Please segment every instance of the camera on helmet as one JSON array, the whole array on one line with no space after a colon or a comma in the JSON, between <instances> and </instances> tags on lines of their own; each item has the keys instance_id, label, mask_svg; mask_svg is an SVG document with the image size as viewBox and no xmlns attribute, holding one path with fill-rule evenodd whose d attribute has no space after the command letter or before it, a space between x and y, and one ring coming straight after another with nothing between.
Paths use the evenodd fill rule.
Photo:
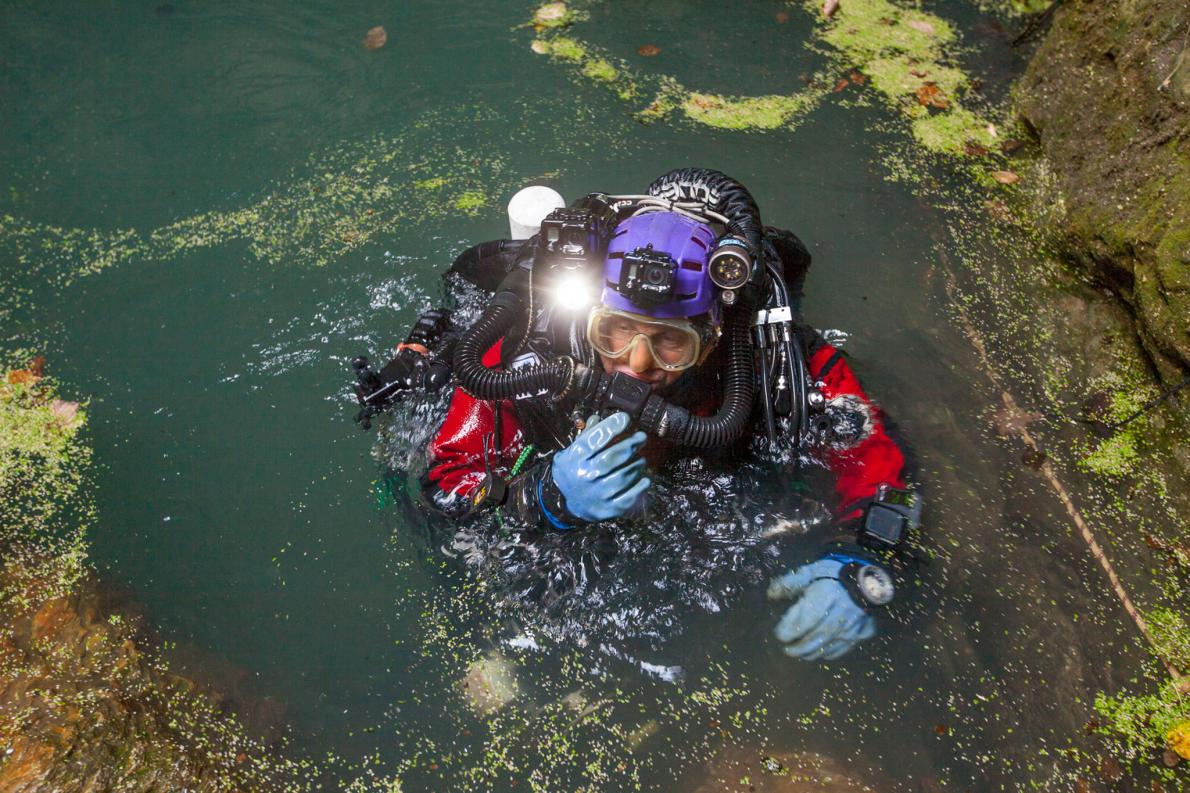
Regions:
<instances>
[{"instance_id":1,"label":"camera on helmet","mask_svg":"<svg viewBox=\"0 0 1190 793\"><path fill-rule=\"evenodd\" d=\"M631 301L639 305L653 305L671 300L676 282L677 264L669 254L654 251L651 244L643 248L637 248L625 254L621 271L621 278L618 290Z\"/></svg>"}]
</instances>

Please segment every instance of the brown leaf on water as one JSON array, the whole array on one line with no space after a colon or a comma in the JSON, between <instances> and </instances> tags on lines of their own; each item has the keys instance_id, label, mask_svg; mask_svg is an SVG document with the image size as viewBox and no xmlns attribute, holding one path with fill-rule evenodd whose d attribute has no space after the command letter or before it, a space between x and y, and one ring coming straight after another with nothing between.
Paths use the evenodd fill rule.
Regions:
<instances>
[{"instance_id":1,"label":"brown leaf on water","mask_svg":"<svg viewBox=\"0 0 1190 793\"><path fill-rule=\"evenodd\" d=\"M950 104L934 81L925 82L916 92L919 103L924 106L932 106L941 109L946 109Z\"/></svg>"},{"instance_id":2,"label":"brown leaf on water","mask_svg":"<svg viewBox=\"0 0 1190 793\"><path fill-rule=\"evenodd\" d=\"M46 360L44 356L38 355L31 359L28 365L28 370L40 378L44 376Z\"/></svg>"},{"instance_id":3,"label":"brown leaf on water","mask_svg":"<svg viewBox=\"0 0 1190 793\"><path fill-rule=\"evenodd\" d=\"M913 19L915 20L908 20L905 24L909 27L929 35L934 35L935 30L932 24L926 21Z\"/></svg>"},{"instance_id":4,"label":"brown leaf on water","mask_svg":"<svg viewBox=\"0 0 1190 793\"><path fill-rule=\"evenodd\" d=\"M1018 408L1010 408L1006 406L997 410L993 415L992 422L996 433L1002 437L1008 437L1019 436L1027 428L1029 424L1042 419L1042 415L1034 411L1025 411Z\"/></svg>"},{"instance_id":5,"label":"brown leaf on water","mask_svg":"<svg viewBox=\"0 0 1190 793\"><path fill-rule=\"evenodd\" d=\"M1081 777L1075 780L1075 789L1076 793L1090 793L1090 787L1087 781Z\"/></svg>"},{"instance_id":6,"label":"brown leaf on water","mask_svg":"<svg viewBox=\"0 0 1190 793\"><path fill-rule=\"evenodd\" d=\"M829 18L833 16L839 8L840 0L825 0L822 7L822 12L825 17Z\"/></svg>"},{"instance_id":7,"label":"brown leaf on water","mask_svg":"<svg viewBox=\"0 0 1190 793\"><path fill-rule=\"evenodd\" d=\"M27 369L20 370L13 370L8 373L7 378L7 383L18 385L33 385L42 378L32 371Z\"/></svg>"},{"instance_id":8,"label":"brown leaf on water","mask_svg":"<svg viewBox=\"0 0 1190 793\"><path fill-rule=\"evenodd\" d=\"M1098 720L1092 718L1084 724L1084 731L1089 734L1094 732L1100 726Z\"/></svg>"},{"instance_id":9,"label":"brown leaf on water","mask_svg":"<svg viewBox=\"0 0 1190 793\"><path fill-rule=\"evenodd\" d=\"M638 54L645 57L652 57L657 55L662 51L659 47L653 44L646 44L641 46L637 50Z\"/></svg>"},{"instance_id":10,"label":"brown leaf on water","mask_svg":"<svg viewBox=\"0 0 1190 793\"><path fill-rule=\"evenodd\" d=\"M789 13L785 11L778 11L775 15L775 19L777 23L781 24L785 24L789 21L790 17Z\"/></svg>"},{"instance_id":11,"label":"brown leaf on water","mask_svg":"<svg viewBox=\"0 0 1190 793\"><path fill-rule=\"evenodd\" d=\"M367 31L363 39L363 45L370 50L375 50L385 46L387 39L387 34L384 26L376 26Z\"/></svg>"},{"instance_id":12,"label":"brown leaf on water","mask_svg":"<svg viewBox=\"0 0 1190 793\"><path fill-rule=\"evenodd\" d=\"M1002 171L994 171L991 175L996 181L1002 184L1009 185L1017 183L1019 181L1019 177L1015 172L1008 170L1004 170Z\"/></svg>"},{"instance_id":13,"label":"brown leaf on water","mask_svg":"<svg viewBox=\"0 0 1190 793\"><path fill-rule=\"evenodd\" d=\"M935 726L934 730L937 735L942 736L947 735L949 731L948 725L940 723Z\"/></svg>"},{"instance_id":14,"label":"brown leaf on water","mask_svg":"<svg viewBox=\"0 0 1190 793\"><path fill-rule=\"evenodd\" d=\"M1038 470L1043 466L1047 458L1045 453L1035 449L1027 449L1021 456L1021 462L1031 469Z\"/></svg>"},{"instance_id":15,"label":"brown leaf on water","mask_svg":"<svg viewBox=\"0 0 1190 793\"><path fill-rule=\"evenodd\" d=\"M967 155L972 156L984 156L988 154L989 150L977 142L972 140L967 140L964 145L964 150Z\"/></svg>"},{"instance_id":16,"label":"brown leaf on water","mask_svg":"<svg viewBox=\"0 0 1190 793\"><path fill-rule=\"evenodd\" d=\"M69 429L73 427L77 424L79 419L78 412L80 406L77 402L54 399L49 406L50 411L59 425L63 429Z\"/></svg>"},{"instance_id":17,"label":"brown leaf on water","mask_svg":"<svg viewBox=\"0 0 1190 793\"><path fill-rule=\"evenodd\" d=\"M833 92L837 93L843 91L849 84L848 79L844 78L840 78L835 84L833 88Z\"/></svg>"},{"instance_id":18,"label":"brown leaf on water","mask_svg":"<svg viewBox=\"0 0 1190 793\"><path fill-rule=\"evenodd\" d=\"M1105 756L1100 759L1099 770L1100 775L1105 781L1112 782L1118 782L1124 777L1124 770L1118 760L1110 756Z\"/></svg>"},{"instance_id":19,"label":"brown leaf on water","mask_svg":"<svg viewBox=\"0 0 1190 793\"><path fill-rule=\"evenodd\" d=\"M865 85L868 79L867 76L856 70L849 71L848 77L853 84L860 85Z\"/></svg>"}]
</instances>

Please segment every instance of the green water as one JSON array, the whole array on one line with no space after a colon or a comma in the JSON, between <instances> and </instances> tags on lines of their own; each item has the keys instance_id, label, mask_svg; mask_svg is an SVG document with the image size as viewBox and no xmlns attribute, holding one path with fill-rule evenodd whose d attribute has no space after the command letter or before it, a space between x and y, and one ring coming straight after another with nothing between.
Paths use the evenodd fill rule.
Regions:
<instances>
[{"instance_id":1,"label":"green water","mask_svg":"<svg viewBox=\"0 0 1190 793\"><path fill-rule=\"evenodd\" d=\"M1138 653L1118 615L1080 544L1062 528L1061 506L1018 472L1016 453L987 439L983 376L968 342L949 321L934 249L942 216L887 179L884 153L905 142L884 110L829 96L795 131L740 134L680 122L642 125L612 93L530 52L529 3L88 3L9 3L0 11L1 211L31 229L133 230L144 246L80 279L70 276L95 256L70 245L20 258L22 241L4 240L5 339L44 344L51 371L90 400L101 522L92 535L94 561L109 580L130 588L188 671L234 687L245 702L279 701L297 752L337 754L342 778L357 776L366 757L379 774L403 771L407 790L524 789L534 769L548 769L549 789L622 789L638 777L648 789L695 788L706 759L727 744L758 754L818 751L883 789L912 789L925 778L979 791L1050 778L1060 747L1079 741L1093 691L1120 677ZM684 666L683 683L663 683L592 648L545 643L532 652L506 644L517 632L491 616L466 574L396 511L376 509L373 439L352 424L346 360L391 345L436 294L438 275L465 245L507 233L502 205L519 186L544 179L570 198L593 189L635 193L664 170L691 163L720 169L746 182L770 223L795 229L815 255L803 307L811 324L847 330L855 369L912 441L930 506L929 528L945 551L895 623L840 665L818 666L785 659L769 635L780 610L762 600L763 582L740 581L720 613L675 614L654 659ZM741 93L795 91L826 59L805 46L812 22L800 9L773 2L715 3L599 3L575 30L646 72L664 72L700 89ZM468 662L495 647L521 664L523 696L493 721L472 717L457 688ZM514 771L468 772L497 765L483 752L510 734L548 734L576 719L554 705L572 690L617 702L600 711L601 726L575 726L575 757L565 760L541 738L508 739ZM974 8L936 4L968 29L982 24ZM387 27L388 45L371 52L360 41L374 24ZM783 564L810 552L812 542L779 545ZM991 41L988 62L1004 67L1003 41ZM713 685L738 693L724 699L694 694ZM470 212L455 204L463 194L486 203ZM655 59L634 55L647 42L663 49Z\"/></svg>"}]
</instances>

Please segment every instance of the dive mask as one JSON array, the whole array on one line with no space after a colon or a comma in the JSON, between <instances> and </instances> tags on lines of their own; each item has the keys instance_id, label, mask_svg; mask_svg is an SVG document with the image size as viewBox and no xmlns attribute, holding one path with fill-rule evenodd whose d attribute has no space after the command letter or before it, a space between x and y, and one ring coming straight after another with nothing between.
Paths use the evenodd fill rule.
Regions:
<instances>
[{"instance_id":1,"label":"dive mask","mask_svg":"<svg viewBox=\"0 0 1190 793\"><path fill-rule=\"evenodd\" d=\"M666 371L675 372L690 368L698 362L704 345L703 333L687 318L659 319L600 306L592 310L588 321L587 340L597 352L609 358L619 359L630 353L637 343L643 343L647 346L657 366Z\"/></svg>"}]
</instances>

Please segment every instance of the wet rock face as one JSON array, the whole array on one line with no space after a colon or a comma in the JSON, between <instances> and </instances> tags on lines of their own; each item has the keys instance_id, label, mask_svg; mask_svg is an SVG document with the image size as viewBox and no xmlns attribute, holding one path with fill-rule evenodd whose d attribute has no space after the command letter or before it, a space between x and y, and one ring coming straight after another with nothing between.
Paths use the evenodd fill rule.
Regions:
<instances>
[{"instance_id":1,"label":"wet rock face","mask_svg":"<svg viewBox=\"0 0 1190 793\"><path fill-rule=\"evenodd\" d=\"M1186 50L1190 5L1183 0L1138 0L1126 4L1071 0L1056 10L1051 27L1018 86L1016 108L1025 125L1035 132L1056 178L1061 210L1053 219L1053 230L1072 261L1121 298L1136 317L1138 335L1165 380L1178 381L1190 367L1190 54Z\"/></svg>"}]
</instances>

